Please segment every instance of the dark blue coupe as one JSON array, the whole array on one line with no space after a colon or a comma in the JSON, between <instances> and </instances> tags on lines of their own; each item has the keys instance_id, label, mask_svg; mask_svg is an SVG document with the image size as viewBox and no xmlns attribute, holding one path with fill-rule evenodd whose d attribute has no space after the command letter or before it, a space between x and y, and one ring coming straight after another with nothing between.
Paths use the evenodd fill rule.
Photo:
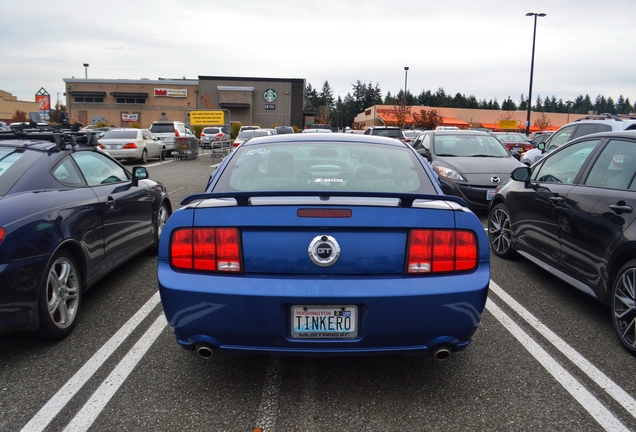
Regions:
<instances>
[{"instance_id":1,"label":"dark blue coupe","mask_svg":"<svg viewBox=\"0 0 636 432\"><path fill-rule=\"evenodd\" d=\"M37 330L44 338L59 339L69 335L77 321L83 292L117 266L146 249L157 247L160 233L171 212L166 190L160 183L150 180L144 167L134 167L132 173L109 156L96 148L98 144L92 133L31 130L0 131L0 332L19 330Z\"/></svg>"},{"instance_id":2,"label":"dark blue coupe","mask_svg":"<svg viewBox=\"0 0 636 432\"><path fill-rule=\"evenodd\" d=\"M490 272L488 243L483 225L460 198L443 195L436 177L425 160L407 144L390 138L345 134L293 134L250 139L225 158L209 180L206 192L186 198L168 221L160 239L158 275L162 304L169 324L181 346L209 359L216 352L224 353L321 356L434 353L440 361L467 347L480 322L487 298Z\"/></svg>"}]
</instances>

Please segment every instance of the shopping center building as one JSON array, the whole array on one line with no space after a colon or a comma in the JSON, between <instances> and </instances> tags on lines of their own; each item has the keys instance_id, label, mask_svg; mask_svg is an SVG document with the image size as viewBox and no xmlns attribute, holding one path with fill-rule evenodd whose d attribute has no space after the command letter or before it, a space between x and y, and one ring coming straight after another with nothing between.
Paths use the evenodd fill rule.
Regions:
<instances>
[{"instance_id":1,"label":"shopping center building","mask_svg":"<svg viewBox=\"0 0 636 432\"><path fill-rule=\"evenodd\" d=\"M305 79L223 77L200 76L199 79L142 79L138 80L116 79L117 80L64 78L67 111L72 122L78 121L86 125L101 122L117 127L139 126L146 129L154 121L163 120L182 121L189 124L189 112L193 110L228 110L230 119L225 123L235 122L271 127L275 125L289 125L304 128L304 115L303 111Z\"/></svg>"}]
</instances>

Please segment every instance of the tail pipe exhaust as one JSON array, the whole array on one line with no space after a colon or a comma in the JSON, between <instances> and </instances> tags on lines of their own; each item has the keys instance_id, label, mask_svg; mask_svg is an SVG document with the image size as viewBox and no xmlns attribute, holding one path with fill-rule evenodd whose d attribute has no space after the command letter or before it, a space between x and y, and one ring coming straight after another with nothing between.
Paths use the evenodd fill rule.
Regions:
<instances>
[{"instance_id":1,"label":"tail pipe exhaust","mask_svg":"<svg viewBox=\"0 0 636 432\"><path fill-rule=\"evenodd\" d=\"M451 352L448 347L444 346L440 346L436 348L435 348L433 352L433 355L436 360L440 362L446 361L450 356Z\"/></svg>"},{"instance_id":2,"label":"tail pipe exhaust","mask_svg":"<svg viewBox=\"0 0 636 432\"><path fill-rule=\"evenodd\" d=\"M214 354L214 349L212 346L205 344L200 344L195 347L195 352L202 358L208 360L212 358Z\"/></svg>"}]
</instances>

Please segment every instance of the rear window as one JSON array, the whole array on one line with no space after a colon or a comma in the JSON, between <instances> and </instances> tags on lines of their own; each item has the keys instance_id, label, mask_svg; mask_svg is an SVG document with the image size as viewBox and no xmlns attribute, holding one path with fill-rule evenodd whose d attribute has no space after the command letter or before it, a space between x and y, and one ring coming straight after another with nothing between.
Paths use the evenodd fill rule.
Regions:
<instances>
[{"instance_id":1,"label":"rear window","mask_svg":"<svg viewBox=\"0 0 636 432\"><path fill-rule=\"evenodd\" d=\"M371 135L383 136L387 137L396 138L403 138L404 136L401 130L397 129L374 129L371 131Z\"/></svg>"},{"instance_id":2,"label":"rear window","mask_svg":"<svg viewBox=\"0 0 636 432\"><path fill-rule=\"evenodd\" d=\"M174 133L175 128L173 124L171 123L167 123L169 124L152 124L150 127L150 131L154 133Z\"/></svg>"},{"instance_id":3,"label":"rear window","mask_svg":"<svg viewBox=\"0 0 636 432\"><path fill-rule=\"evenodd\" d=\"M203 133L208 134L215 134L220 133L219 128L204 128L203 131Z\"/></svg>"},{"instance_id":4,"label":"rear window","mask_svg":"<svg viewBox=\"0 0 636 432\"><path fill-rule=\"evenodd\" d=\"M111 130L113 131L109 131L101 138L106 139L136 139L138 136L138 131L134 130L133 131Z\"/></svg>"},{"instance_id":5,"label":"rear window","mask_svg":"<svg viewBox=\"0 0 636 432\"><path fill-rule=\"evenodd\" d=\"M41 155L40 153L31 151L25 151L12 148L0 148L0 196L6 195L15 184Z\"/></svg>"},{"instance_id":6,"label":"rear window","mask_svg":"<svg viewBox=\"0 0 636 432\"><path fill-rule=\"evenodd\" d=\"M353 143L298 142L270 144L255 146L238 147L235 155L220 176L213 192L256 191L276 191L299 190L318 191L404 192L436 194L435 188L415 154L407 148Z\"/></svg>"}]
</instances>

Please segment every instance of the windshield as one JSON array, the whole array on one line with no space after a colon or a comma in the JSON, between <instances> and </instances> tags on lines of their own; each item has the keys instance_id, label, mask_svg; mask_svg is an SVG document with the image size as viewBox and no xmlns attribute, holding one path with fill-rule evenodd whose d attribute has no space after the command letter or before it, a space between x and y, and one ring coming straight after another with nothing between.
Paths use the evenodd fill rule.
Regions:
<instances>
[{"instance_id":1,"label":"windshield","mask_svg":"<svg viewBox=\"0 0 636 432\"><path fill-rule=\"evenodd\" d=\"M326 191L413 192L435 194L435 189L420 162L412 151L406 148L355 143L301 142L303 143L283 143L238 147L229 164L220 175L218 183L214 187L214 192L253 191L286 191L291 190Z\"/></svg>"},{"instance_id":2,"label":"windshield","mask_svg":"<svg viewBox=\"0 0 636 432\"><path fill-rule=\"evenodd\" d=\"M465 157L510 157L510 155L504 146L495 137L488 135L436 135L433 150L434 154L438 156Z\"/></svg>"}]
</instances>

